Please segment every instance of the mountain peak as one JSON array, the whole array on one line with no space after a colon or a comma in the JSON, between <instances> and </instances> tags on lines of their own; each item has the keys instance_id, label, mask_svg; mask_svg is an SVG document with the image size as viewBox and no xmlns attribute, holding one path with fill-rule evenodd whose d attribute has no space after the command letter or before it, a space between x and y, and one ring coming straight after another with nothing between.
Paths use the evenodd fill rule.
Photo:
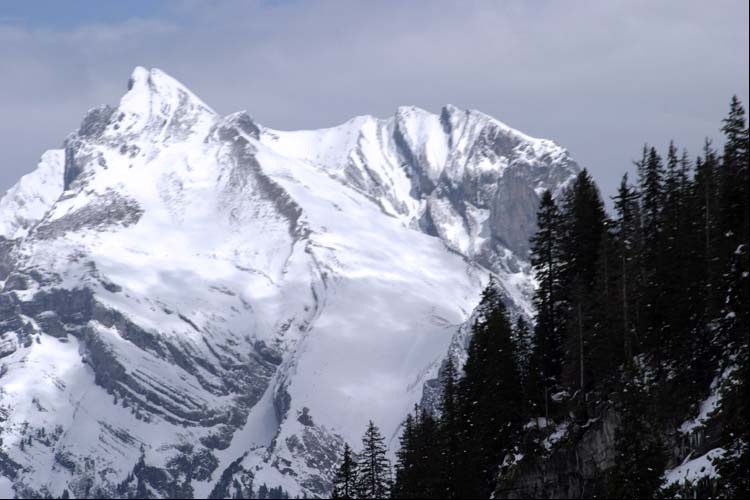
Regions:
<instances>
[{"instance_id":1,"label":"mountain peak","mask_svg":"<svg viewBox=\"0 0 750 500\"><path fill-rule=\"evenodd\" d=\"M118 129L123 128L127 131L140 132L147 128L160 128L170 123L174 119L195 118L201 114L215 117L216 113L198 97L179 81L157 68L147 69L138 65L133 71L128 82L128 91L122 98L118 108L119 114L117 119L124 122Z\"/></svg>"},{"instance_id":2,"label":"mountain peak","mask_svg":"<svg viewBox=\"0 0 750 500\"><path fill-rule=\"evenodd\" d=\"M205 138L219 117L209 106L178 81L159 69L149 69L139 66L134 69L128 82L128 89L117 108L107 105L91 109L84 118L78 130L66 139L65 148L64 190L68 189L85 169L107 161L97 151L97 147L114 148L122 153L157 149L165 145L185 141L192 137ZM100 157L99 163L89 161L94 156Z\"/></svg>"},{"instance_id":3,"label":"mountain peak","mask_svg":"<svg viewBox=\"0 0 750 500\"><path fill-rule=\"evenodd\" d=\"M142 85L147 84L148 80L150 77L150 72L147 68L140 66L136 66L132 72L128 82L127 90L129 91L133 89L136 85Z\"/></svg>"},{"instance_id":4,"label":"mountain peak","mask_svg":"<svg viewBox=\"0 0 750 500\"><path fill-rule=\"evenodd\" d=\"M136 66L132 72L128 82L128 93L134 92L136 94L144 92L151 94L157 94L165 96L179 92L184 92L194 99L200 102L203 106L208 107L184 85L176 79L160 69L156 68L148 69L142 66Z\"/></svg>"},{"instance_id":5,"label":"mountain peak","mask_svg":"<svg viewBox=\"0 0 750 500\"><path fill-rule=\"evenodd\" d=\"M19 182L8 190L4 197L0 198L0 225L0 239L4 238L12 239L25 237L30 227L43 217L46 212L62 192L64 153L61 149L45 151L38 164L37 169L22 177ZM0 265L0 279L3 279L2 272L2 265Z\"/></svg>"}]
</instances>

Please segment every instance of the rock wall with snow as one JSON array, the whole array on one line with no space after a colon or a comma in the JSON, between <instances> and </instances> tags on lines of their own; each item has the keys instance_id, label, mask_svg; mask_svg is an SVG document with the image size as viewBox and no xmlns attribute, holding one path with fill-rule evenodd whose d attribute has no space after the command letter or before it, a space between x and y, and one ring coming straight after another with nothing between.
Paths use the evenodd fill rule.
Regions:
<instances>
[{"instance_id":1,"label":"rock wall with snow","mask_svg":"<svg viewBox=\"0 0 750 500\"><path fill-rule=\"evenodd\" d=\"M550 141L531 138L482 113L445 106L438 115L406 106L389 118L357 117L342 125L324 130L287 132L263 127L243 112L221 117L181 84L157 69L136 68L118 106L93 108L61 149L45 153L36 171L23 178L0 202L0 474L18 495L60 495L66 489L77 496L222 496L255 485L281 486L294 495L326 496L330 489L332 468L345 441L356 445L368 419L376 421L395 448L399 426L450 349L462 342L466 323L489 276L494 273L515 313L528 314L532 285L526 257L539 197L545 188L557 193L579 169L564 149Z\"/></svg>"}]
</instances>

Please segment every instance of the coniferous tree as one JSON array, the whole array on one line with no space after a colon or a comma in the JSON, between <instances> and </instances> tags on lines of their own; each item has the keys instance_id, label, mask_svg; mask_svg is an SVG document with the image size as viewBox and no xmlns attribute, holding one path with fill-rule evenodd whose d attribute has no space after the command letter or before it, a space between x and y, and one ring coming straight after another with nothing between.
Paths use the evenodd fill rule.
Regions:
<instances>
[{"instance_id":1,"label":"coniferous tree","mask_svg":"<svg viewBox=\"0 0 750 500\"><path fill-rule=\"evenodd\" d=\"M595 277L596 263L600 249L600 242L604 229L606 217L603 204L597 186L585 169L578 174L573 184L564 193L563 207L561 211L563 231L562 257L564 272L564 277L568 282L568 286L574 281L580 281L584 287L591 290Z\"/></svg>"},{"instance_id":2,"label":"coniferous tree","mask_svg":"<svg viewBox=\"0 0 750 500\"><path fill-rule=\"evenodd\" d=\"M267 499L269 494L269 490L266 484L264 483L259 487L258 494L258 498L262 500Z\"/></svg>"},{"instance_id":3,"label":"coniferous tree","mask_svg":"<svg viewBox=\"0 0 750 500\"><path fill-rule=\"evenodd\" d=\"M333 483L333 487L332 498L341 499L351 499L356 498L357 476L357 463L348 444L345 443L342 462L336 471Z\"/></svg>"},{"instance_id":4,"label":"coniferous tree","mask_svg":"<svg viewBox=\"0 0 750 500\"><path fill-rule=\"evenodd\" d=\"M749 134L745 122L745 112L737 97L733 95L728 116L724 120L722 131L726 139L723 152L719 180L719 212L718 221L720 242L719 249L721 276L721 317L734 320L722 324L723 335L727 337L727 341L740 342L747 342L748 322L748 275L749 270L748 256L750 252L749 219L748 210L750 194L750 153Z\"/></svg>"},{"instance_id":5,"label":"coniferous tree","mask_svg":"<svg viewBox=\"0 0 750 500\"><path fill-rule=\"evenodd\" d=\"M357 493L358 498L368 498L375 499L386 498L389 494L390 472L390 464L386 455L387 451L384 439L376 425L370 421L362 439L363 449L359 457L358 466Z\"/></svg>"},{"instance_id":6,"label":"coniferous tree","mask_svg":"<svg viewBox=\"0 0 750 500\"><path fill-rule=\"evenodd\" d=\"M601 240L596 270L596 280L594 284L593 308L589 314L591 325L589 356L591 378L588 383L592 386L598 385L609 379L626 358L624 348L624 334L620 317L621 310L620 303L620 265L621 260L616 235L616 225L613 221L607 220Z\"/></svg>"},{"instance_id":7,"label":"coniferous tree","mask_svg":"<svg viewBox=\"0 0 750 500\"><path fill-rule=\"evenodd\" d=\"M561 212L563 231L562 258L565 281L568 285L568 301L565 337L563 349L563 380L567 386L581 390L584 396L588 386L586 381L591 375L591 367L587 365L588 348L595 324L591 314L594 305L596 273L606 221L604 206L595 183L585 169L579 173L574 182L566 191Z\"/></svg>"},{"instance_id":8,"label":"coniferous tree","mask_svg":"<svg viewBox=\"0 0 750 500\"><path fill-rule=\"evenodd\" d=\"M639 294L641 282L639 259L641 251L641 222L639 200L639 194L628 182L628 177L625 173L618 189L618 193L614 200L614 205L616 213L615 230L620 261L619 284L619 293L621 329L624 355L624 359L630 359L637 352L638 344L638 330L640 311L640 299Z\"/></svg>"},{"instance_id":9,"label":"coniferous tree","mask_svg":"<svg viewBox=\"0 0 750 500\"><path fill-rule=\"evenodd\" d=\"M440 444L438 438L437 424L431 415L423 409L416 407L413 415L408 416L404 423L395 470L395 479L391 492L392 498L439 498L438 487L440 468Z\"/></svg>"},{"instance_id":10,"label":"coniferous tree","mask_svg":"<svg viewBox=\"0 0 750 500\"><path fill-rule=\"evenodd\" d=\"M745 124L745 112L737 97L733 95L728 116L723 120L724 124L722 129L725 139L719 174L719 208L718 221L722 259L726 262L730 259L736 248L737 244L747 243L748 225L748 202L747 194L749 162L748 129ZM728 267L725 263L724 270Z\"/></svg>"},{"instance_id":11,"label":"coniferous tree","mask_svg":"<svg viewBox=\"0 0 750 500\"><path fill-rule=\"evenodd\" d=\"M391 497L397 499L403 499L418 498L418 493L416 485L417 481L415 475L417 456L414 423L414 417L409 413L403 424L403 430L400 438L399 449L396 453L397 459L394 469L394 483L391 492Z\"/></svg>"},{"instance_id":12,"label":"coniferous tree","mask_svg":"<svg viewBox=\"0 0 750 500\"><path fill-rule=\"evenodd\" d=\"M717 264L718 256L717 244L718 234L718 160L715 151L712 147L710 141L706 140L703 151L703 157L698 159L695 164L693 198L696 220L695 234L700 237L700 242L692 247L692 257L697 266L691 269L696 278L693 289L693 301L702 304L702 315L704 324L715 318L718 307L718 268Z\"/></svg>"},{"instance_id":13,"label":"coniferous tree","mask_svg":"<svg viewBox=\"0 0 750 500\"><path fill-rule=\"evenodd\" d=\"M654 147L649 147L644 161L638 162L642 213L644 241L647 253L644 258L644 265L655 267L655 255L658 249L659 235L661 231L661 210L663 206L664 190L664 168L662 160Z\"/></svg>"},{"instance_id":14,"label":"coniferous tree","mask_svg":"<svg viewBox=\"0 0 750 500\"><path fill-rule=\"evenodd\" d=\"M533 348L533 341L529 327L524 317L519 315L513 328L512 333L512 340L516 349L518 372L523 386L528 376L528 372Z\"/></svg>"},{"instance_id":15,"label":"coniferous tree","mask_svg":"<svg viewBox=\"0 0 750 500\"><path fill-rule=\"evenodd\" d=\"M549 191L544 191L537 216L537 231L531 240L531 261L533 270L539 285L534 295L534 304L537 316L534 331L534 349L530 356L526 389L530 404L544 410L544 414L548 417L549 397L550 393L560 380L562 357L563 319L565 315L562 281L563 274L561 220L560 213Z\"/></svg>"},{"instance_id":16,"label":"coniferous tree","mask_svg":"<svg viewBox=\"0 0 750 500\"><path fill-rule=\"evenodd\" d=\"M535 417L538 424L542 421L538 420L542 417L548 420L550 413L550 389L545 383L543 375L543 355L542 348L536 342L530 355L528 371L522 387L523 395L523 406L529 414L530 417Z\"/></svg>"},{"instance_id":17,"label":"coniferous tree","mask_svg":"<svg viewBox=\"0 0 750 500\"><path fill-rule=\"evenodd\" d=\"M685 350L676 352L680 357L680 367L674 385L677 391L677 400L684 400L695 405L705 394L705 387L713 377L716 356L720 348L714 340L716 327L716 321L721 305L721 276L718 245L718 175L719 163L716 153L712 147L710 141L706 140L703 151L703 157L696 160L692 192L689 201L688 213L692 224L688 233L688 258L683 272L689 279L686 304L688 308L689 323L687 329L688 338Z\"/></svg>"},{"instance_id":18,"label":"coniferous tree","mask_svg":"<svg viewBox=\"0 0 750 500\"><path fill-rule=\"evenodd\" d=\"M719 498L748 498L750 494L750 424L748 420L750 412L750 400L747 396L748 392L748 379L750 375L750 358L748 354L748 344L744 343L738 350L735 360L737 367L730 375L722 391L721 403L719 407L720 417L724 420L719 444L724 451L714 464L721 479L719 483Z\"/></svg>"},{"instance_id":19,"label":"coniferous tree","mask_svg":"<svg viewBox=\"0 0 750 500\"><path fill-rule=\"evenodd\" d=\"M659 345L663 323L661 319L661 285L658 281L659 277L657 270L660 264L660 245L662 241L662 211L664 203L664 167L661 158L654 147L651 147L639 172L643 242L640 263L643 281L642 297L644 310L642 338L649 350Z\"/></svg>"},{"instance_id":20,"label":"coniferous tree","mask_svg":"<svg viewBox=\"0 0 750 500\"><path fill-rule=\"evenodd\" d=\"M419 416L416 420L415 431L416 448L417 452L415 472L416 479L416 488L419 493L418 498L444 498L442 491L444 487L444 479L441 475L442 454L438 422L426 409L421 408L414 413Z\"/></svg>"},{"instance_id":21,"label":"coniferous tree","mask_svg":"<svg viewBox=\"0 0 750 500\"><path fill-rule=\"evenodd\" d=\"M682 172L674 143L670 142L667 157L667 165L664 184L664 203L661 213L660 253L656 275L656 280L660 288L660 299L657 304L661 309L661 316L663 323L661 339L658 345L663 352L663 357L670 356L681 343L685 341L685 333L688 329L686 301L669 299L682 293L688 288L688 281L684 271L686 263L688 243L683 222L687 207L684 199Z\"/></svg>"},{"instance_id":22,"label":"coniferous tree","mask_svg":"<svg viewBox=\"0 0 750 500\"><path fill-rule=\"evenodd\" d=\"M750 407L747 395L750 372L750 351L748 331L750 267L750 244L748 232L748 200L750 196L750 182L748 178L750 146L744 111L736 95L731 101L729 115L725 118L722 130L726 138L721 168L718 213L718 225L720 229L719 260L722 271L721 284L721 307L717 324L718 335L716 339L723 345L724 357L731 356L732 364L726 368L730 373L722 388L719 412L722 422L721 446L725 451L715 464L721 478L718 493L721 498L746 498L750 493Z\"/></svg>"},{"instance_id":23,"label":"coniferous tree","mask_svg":"<svg viewBox=\"0 0 750 500\"><path fill-rule=\"evenodd\" d=\"M458 494L456 481L461 441L461 428L459 416L458 375L453 358L449 356L442 376L443 388L440 407L441 417L439 423L439 441L441 448L441 462L440 473L441 479L438 493L443 498L457 498Z\"/></svg>"},{"instance_id":24,"label":"coniferous tree","mask_svg":"<svg viewBox=\"0 0 750 500\"><path fill-rule=\"evenodd\" d=\"M468 350L468 356L464 369L464 375L459 385L459 399L461 407L461 420L464 426L462 434L464 448L461 454L458 486L459 496L479 498L489 496L497 469L504 456L512 447L522 420L521 407L522 394L516 362L515 347L511 338L512 332L506 309L494 282L492 280L483 293Z\"/></svg>"},{"instance_id":25,"label":"coniferous tree","mask_svg":"<svg viewBox=\"0 0 750 500\"><path fill-rule=\"evenodd\" d=\"M666 465L666 450L660 437L660 433L648 411L650 398L648 376L637 365L630 364L624 374L618 404L621 422L615 433L615 466L609 471L608 496L612 498L630 498L635 499L652 498L662 484L662 474Z\"/></svg>"},{"instance_id":26,"label":"coniferous tree","mask_svg":"<svg viewBox=\"0 0 750 500\"><path fill-rule=\"evenodd\" d=\"M693 248L700 240L696 239L695 226L696 217L693 191L693 182L689 175L691 167L687 152L684 150L679 162L679 167L677 176L679 204L679 213L675 213L677 219L676 250L674 258L679 261L679 268L671 264L671 271L678 275L673 277L672 285L666 294L684 297L677 305L672 305L669 310L672 323L671 330L675 339L673 343L673 357L679 366L683 364L689 359L688 350L691 344L692 333L696 327L696 321L699 316L699 307L691 299L691 291L694 286L695 276L691 272L695 265Z\"/></svg>"}]
</instances>

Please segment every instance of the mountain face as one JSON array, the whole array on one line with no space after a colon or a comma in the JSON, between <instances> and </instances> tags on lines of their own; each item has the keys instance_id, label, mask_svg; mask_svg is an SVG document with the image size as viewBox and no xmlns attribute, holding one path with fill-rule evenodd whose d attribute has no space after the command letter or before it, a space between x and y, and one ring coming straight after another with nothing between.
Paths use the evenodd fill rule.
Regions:
<instances>
[{"instance_id":1,"label":"mountain face","mask_svg":"<svg viewBox=\"0 0 750 500\"><path fill-rule=\"evenodd\" d=\"M265 128L243 112L221 117L176 80L156 69L136 68L119 106L93 108L61 149L45 153L36 171L22 178L0 202L0 490L25 495L127 496L198 497L246 494L251 485L281 486L293 495L324 496L330 492L332 470L346 441L356 446L369 418L376 422L394 447L402 418L420 401L450 349L462 347L466 323L492 273L515 314L529 314L532 283L526 256L541 191L558 192L579 169L564 149L550 141L531 138L482 113L447 106L437 115L412 107L399 108L392 118L357 117L335 128L289 132Z\"/></svg>"}]
</instances>

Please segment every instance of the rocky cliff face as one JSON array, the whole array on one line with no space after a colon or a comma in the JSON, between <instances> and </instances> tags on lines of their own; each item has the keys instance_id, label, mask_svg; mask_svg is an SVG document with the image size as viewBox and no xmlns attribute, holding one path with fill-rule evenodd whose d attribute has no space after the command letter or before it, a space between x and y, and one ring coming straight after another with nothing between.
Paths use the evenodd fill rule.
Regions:
<instances>
[{"instance_id":1,"label":"rocky cliff face","mask_svg":"<svg viewBox=\"0 0 750 500\"><path fill-rule=\"evenodd\" d=\"M603 491L609 469L616 464L616 433L623 419L609 401L588 404L584 414L591 416L584 422L564 420L555 425L542 421L541 426L532 422L525 429L526 440L538 440L541 444L538 455L513 458L498 478L495 494L495 498L594 498ZM696 417L688 419L678 426L665 426L658 435L664 445L667 461L662 487L673 493L665 496L692 497L714 497L715 468L710 460L722 454L719 444L724 416L717 412L721 382L727 370L716 380L708 397L702 404Z\"/></svg>"},{"instance_id":2,"label":"rocky cliff face","mask_svg":"<svg viewBox=\"0 0 750 500\"><path fill-rule=\"evenodd\" d=\"M161 71L136 68L119 106L94 108L60 151L47 152L36 171L20 181L0 203L0 476L18 495L60 495L66 489L77 496L221 496L266 483L299 495L326 496L331 486L331 468L345 440L355 445L368 419L374 419L394 444L402 418L420 398L450 348L462 345L465 324L490 273L495 273L515 314L528 313L531 286L526 253L539 194L546 188L558 192L578 169L563 149L549 141L530 138L481 113L446 106L438 116L415 108L400 108L392 118L359 117L331 130L284 132L262 127L243 112L221 117L186 88Z\"/></svg>"},{"instance_id":3,"label":"rocky cliff face","mask_svg":"<svg viewBox=\"0 0 750 500\"><path fill-rule=\"evenodd\" d=\"M538 459L530 458L513 467L499 479L495 495L500 498L592 498L598 482L602 480L604 471L614 465L614 454L615 432L619 422L619 416L610 408L603 406L596 409L596 416L584 426L573 424L562 426L563 430L556 428L549 434L547 441L551 449L549 455ZM549 436L554 436L558 439L549 440ZM562 435L558 437L555 432Z\"/></svg>"}]
</instances>

